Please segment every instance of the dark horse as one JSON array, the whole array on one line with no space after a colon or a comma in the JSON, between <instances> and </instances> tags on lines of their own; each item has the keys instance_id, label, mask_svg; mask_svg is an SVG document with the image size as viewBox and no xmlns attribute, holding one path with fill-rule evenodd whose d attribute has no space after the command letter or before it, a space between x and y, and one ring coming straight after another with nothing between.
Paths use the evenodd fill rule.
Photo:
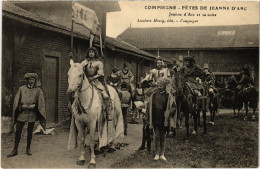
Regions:
<instances>
[{"instance_id":1,"label":"dark horse","mask_svg":"<svg viewBox=\"0 0 260 169\"><path fill-rule=\"evenodd\" d=\"M246 112L246 116L245 116L244 120L247 120L248 112L248 107L253 108L253 111L252 120L255 120L255 114L258 103L258 93L255 87L248 85L246 85L236 96L236 97L235 101L239 102L236 104L239 105L238 108L238 117L239 115L240 109L241 109L244 102ZM235 110L234 111L235 113Z\"/></svg>"},{"instance_id":2,"label":"dark horse","mask_svg":"<svg viewBox=\"0 0 260 169\"><path fill-rule=\"evenodd\" d=\"M242 108L244 103L246 111L245 121L246 120L247 120L248 111L248 107L253 108L253 113L252 120L255 120L255 113L258 103L258 92L255 87L252 86L248 84L243 87L240 91L235 92L235 90L239 90L237 88L238 83L234 77L229 78L228 87L229 88L233 91L234 94L232 98L233 102L233 106L234 116L235 117L239 116L240 111ZM238 109L238 114L236 114L236 109ZM234 85L229 85L232 84Z\"/></svg>"},{"instance_id":3,"label":"dark horse","mask_svg":"<svg viewBox=\"0 0 260 169\"><path fill-rule=\"evenodd\" d=\"M175 81L176 79L177 94L176 98L177 110L177 116L178 126L181 126L182 120L182 116L183 114L185 118L185 122L186 132L187 138L189 138L189 118L190 114L192 114L194 119L194 129L196 132L197 128L197 117L195 111L193 111L193 105L194 101L192 92L190 88L186 83L186 81L184 77L183 78L183 73L179 72L178 72L174 75L176 75Z\"/></svg>"}]
</instances>

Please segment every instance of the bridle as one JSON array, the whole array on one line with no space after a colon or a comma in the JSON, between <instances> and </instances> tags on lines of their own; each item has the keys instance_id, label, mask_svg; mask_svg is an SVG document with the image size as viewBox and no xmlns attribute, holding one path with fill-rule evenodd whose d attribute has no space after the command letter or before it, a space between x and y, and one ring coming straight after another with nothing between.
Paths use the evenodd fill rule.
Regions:
<instances>
[{"instance_id":1,"label":"bridle","mask_svg":"<svg viewBox=\"0 0 260 169\"><path fill-rule=\"evenodd\" d=\"M83 83L85 80L85 76L84 72L81 78L81 83L79 84L77 89L76 90L76 91L81 92L85 91L86 90L91 87L93 86L89 83L89 85L82 89Z\"/></svg>"}]
</instances>

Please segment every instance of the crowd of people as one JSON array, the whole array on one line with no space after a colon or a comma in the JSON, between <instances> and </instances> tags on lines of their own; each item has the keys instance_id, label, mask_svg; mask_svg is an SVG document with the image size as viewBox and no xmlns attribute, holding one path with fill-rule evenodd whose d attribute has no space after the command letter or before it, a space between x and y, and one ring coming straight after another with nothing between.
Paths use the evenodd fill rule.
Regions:
<instances>
[{"instance_id":1,"label":"crowd of people","mask_svg":"<svg viewBox=\"0 0 260 169\"><path fill-rule=\"evenodd\" d=\"M217 93L217 89L214 87L215 83L215 77L209 70L209 64L204 64L203 68L196 64L194 59L188 56L184 58L184 65L182 66L177 60L173 59L171 68L167 68L162 58L158 56L155 61L155 68L151 69L147 74L135 88L134 81L134 75L129 69L129 65L124 63L122 71L117 68L113 69L111 74L105 80L104 71L104 64L99 58L98 50L92 46L88 51L86 57L88 63L84 68L84 72L90 83L99 90L104 101L104 112L110 112L111 101L107 87L107 84L113 86L117 91L121 101L124 125L124 135L127 135L127 118L129 108L134 107L134 111L143 114L143 133L142 144L139 150L144 150L147 142L147 149L150 154L151 150L151 142L153 134L155 139L155 155L154 160L162 159L166 162L166 158L164 154L166 133L177 127L177 122L176 103L175 99L177 91L176 74L180 72L185 80L185 83L191 90L195 101L192 109L198 109L198 97L202 96L201 89L212 90ZM16 125L15 143L13 150L7 157L12 157L18 154L18 147L21 137L21 133L25 122L28 122L28 132L26 154L32 155L30 148L32 137L32 130L36 120L40 120L44 129L46 125L46 120L43 92L37 85L38 75L34 73L28 73L24 75L28 83L24 86L20 87L15 97L13 118ZM252 85L252 80L248 68L242 68L242 77L240 81L236 82L235 93L238 96L246 85ZM232 83L230 79L230 85L237 79L233 79Z\"/></svg>"}]
</instances>

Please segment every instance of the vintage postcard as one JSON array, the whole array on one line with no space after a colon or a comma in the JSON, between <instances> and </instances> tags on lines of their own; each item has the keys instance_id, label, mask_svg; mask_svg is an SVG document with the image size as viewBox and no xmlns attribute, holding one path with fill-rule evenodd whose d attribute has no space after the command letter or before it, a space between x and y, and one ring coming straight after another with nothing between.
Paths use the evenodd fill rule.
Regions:
<instances>
[{"instance_id":1,"label":"vintage postcard","mask_svg":"<svg viewBox=\"0 0 260 169\"><path fill-rule=\"evenodd\" d=\"M257 168L259 163L258 159L259 85L259 1L109 1L2 1L2 23L1 126L1 168L169 168Z\"/></svg>"}]
</instances>

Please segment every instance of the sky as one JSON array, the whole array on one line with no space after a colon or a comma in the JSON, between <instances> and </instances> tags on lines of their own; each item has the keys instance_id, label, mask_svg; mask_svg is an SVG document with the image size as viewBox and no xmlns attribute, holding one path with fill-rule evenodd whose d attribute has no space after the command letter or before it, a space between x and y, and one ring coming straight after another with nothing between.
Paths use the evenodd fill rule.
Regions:
<instances>
[{"instance_id":1,"label":"sky","mask_svg":"<svg viewBox=\"0 0 260 169\"><path fill-rule=\"evenodd\" d=\"M126 1L119 1L121 11L117 12L111 12L107 14L107 36L116 37L129 27L135 28L140 27L168 27L191 26L203 26L226 25L236 25L255 24L259 24L259 2L254 2L220 1L216 2L196 1L166 1L162 2L158 1L157 2L153 1L132 1L134 2ZM169 18L172 22L166 22ZM201 16L204 14L208 15L210 16ZM190 14L194 16L186 16ZM164 19L164 23L160 21ZM155 18L157 21L153 22ZM156 22L159 20L160 22ZM155 8L157 9L150 9Z\"/></svg>"}]
</instances>

